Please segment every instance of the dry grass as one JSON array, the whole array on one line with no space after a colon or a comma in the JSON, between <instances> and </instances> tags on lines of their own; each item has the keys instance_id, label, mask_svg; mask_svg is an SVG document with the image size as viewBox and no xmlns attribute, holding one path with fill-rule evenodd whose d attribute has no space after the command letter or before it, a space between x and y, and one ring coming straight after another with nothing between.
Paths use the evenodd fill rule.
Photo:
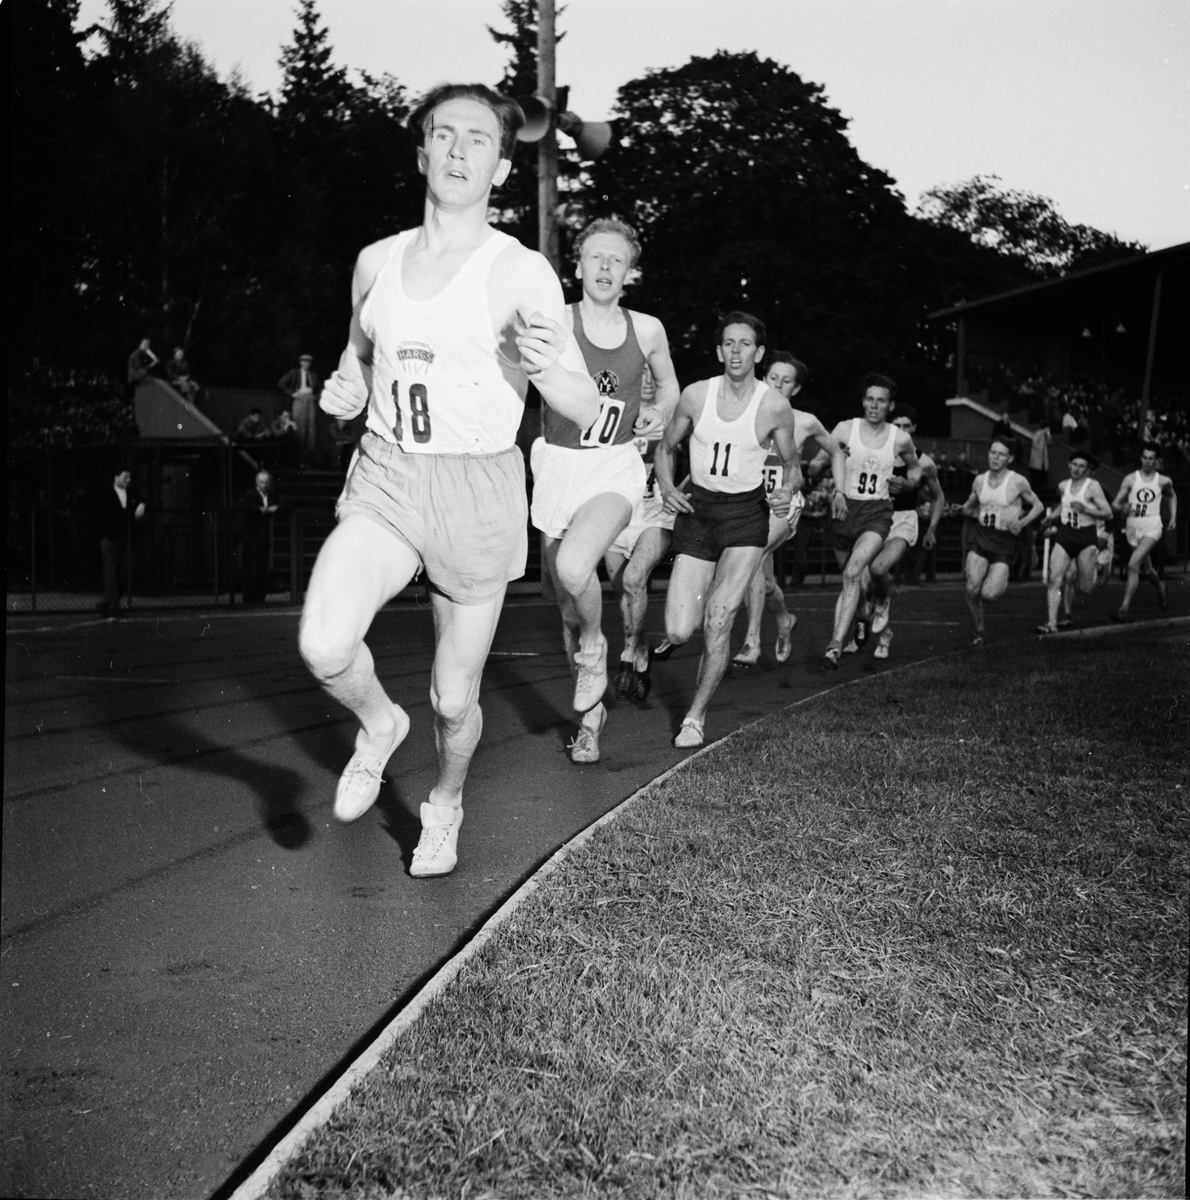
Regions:
<instances>
[{"instance_id":1,"label":"dry grass","mask_svg":"<svg viewBox=\"0 0 1190 1200\"><path fill-rule=\"evenodd\" d=\"M275 1196L431 1197L1000 1196L1184 1196L1187 928L1188 659L1159 646L1099 644L1007 648L875 678L764 722L654 790L565 864L466 969L273 1187Z\"/></svg>"}]
</instances>

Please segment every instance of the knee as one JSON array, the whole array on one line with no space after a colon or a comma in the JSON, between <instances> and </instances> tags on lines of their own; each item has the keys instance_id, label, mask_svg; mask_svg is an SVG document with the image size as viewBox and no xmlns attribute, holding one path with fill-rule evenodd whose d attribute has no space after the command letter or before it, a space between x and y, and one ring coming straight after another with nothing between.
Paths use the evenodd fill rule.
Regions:
<instances>
[{"instance_id":1,"label":"knee","mask_svg":"<svg viewBox=\"0 0 1190 1200\"><path fill-rule=\"evenodd\" d=\"M337 627L334 623L306 617L301 623L298 642L300 654L310 672L319 680L324 682L341 674L348 669L358 649L359 642L344 627Z\"/></svg>"},{"instance_id":2,"label":"knee","mask_svg":"<svg viewBox=\"0 0 1190 1200\"><path fill-rule=\"evenodd\" d=\"M849 562L843 573L843 581L846 586L854 587L858 587L862 584L863 573L864 569L862 565L858 565Z\"/></svg>"},{"instance_id":3,"label":"knee","mask_svg":"<svg viewBox=\"0 0 1190 1200\"><path fill-rule=\"evenodd\" d=\"M431 685L430 698L432 707L436 715L445 722L455 724L463 721L478 708L478 687L461 680L444 684L436 681Z\"/></svg>"},{"instance_id":4,"label":"knee","mask_svg":"<svg viewBox=\"0 0 1190 1200\"><path fill-rule=\"evenodd\" d=\"M564 544L559 549L555 562L555 570L559 585L572 596L577 596L586 588L593 574L589 564Z\"/></svg>"}]
</instances>

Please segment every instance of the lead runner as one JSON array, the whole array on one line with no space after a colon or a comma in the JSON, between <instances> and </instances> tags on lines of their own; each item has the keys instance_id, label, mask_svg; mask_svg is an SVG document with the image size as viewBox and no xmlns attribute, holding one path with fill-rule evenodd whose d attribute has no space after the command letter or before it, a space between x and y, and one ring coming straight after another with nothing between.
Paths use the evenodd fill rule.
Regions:
<instances>
[{"instance_id":1,"label":"lead runner","mask_svg":"<svg viewBox=\"0 0 1190 1200\"><path fill-rule=\"evenodd\" d=\"M378 799L385 764L409 732L409 717L385 694L364 638L377 611L422 571L430 583L436 640L430 688L438 753L438 780L420 809L422 832L409 872L415 876L444 875L456 866L463 786L482 728L478 686L509 581L523 573L527 549L527 508L522 454L514 443L530 378L549 406L585 429L599 412L599 397L566 326L562 286L545 258L487 224L490 193L507 178L522 113L515 102L479 84L435 88L410 116L410 126L421 138L416 161L427 182L423 224L365 247L355 264L349 341L321 396L321 407L336 418L350 418L367 407L367 428L337 507L338 524L318 554L298 632L300 652L321 686L361 721L354 753L339 781L333 812L342 822L357 819Z\"/></svg>"}]
</instances>

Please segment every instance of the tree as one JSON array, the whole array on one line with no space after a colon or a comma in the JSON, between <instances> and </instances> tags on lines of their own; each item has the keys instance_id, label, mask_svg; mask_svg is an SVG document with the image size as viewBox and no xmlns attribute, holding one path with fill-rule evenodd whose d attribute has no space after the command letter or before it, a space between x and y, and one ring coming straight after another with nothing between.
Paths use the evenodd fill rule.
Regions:
<instances>
[{"instance_id":1,"label":"tree","mask_svg":"<svg viewBox=\"0 0 1190 1200\"><path fill-rule=\"evenodd\" d=\"M956 185L939 185L923 193L917 214L933 225L965 234L972 242L1018 264L1037 278L1048 278L1146 252L1146 247L1085 225L1068 223L1059 213L1053 201L1035 193L1003 187L997 175L978 175Z\"/></svg>"},{"instance_id":2,"label":"tree","mask_svg":"<svg viewBox=\"0 0 1190 1200\"><path fill-rule=\"evenodd\" d=\"M298 23L293 35L293 42L282 49L280 63L283 73L279 113L284 127L292 140L299 142L345 119L350 111L353 90L344 68L333 66L328 28L321 26L315 0L299 0Z\"/></svg>"},{"instance_id":3,"label":"tree","mask_svg":"<svg viewBox=\"0 0 1190 1200\"><path fill-rule=\"evenodd\" d=\"M869 369L899 369L912 345L921 306L912 289L913 225L889 176L863 162L846 136L847 121L826 102L821 86L806 82L787 67L752 53L720 53L676 68L655 71L620 88L617 113L620 138L591 168L586 200L589 216L617 213L639 227L645 246L639 303L666 322L680 373L692 376L713 367L712 334L720 313L739 307L754 311L769 324L769 346L790 349L808 362L817 379L815 396L851 401L857 380Z\"/></svg>"}]
</instances>

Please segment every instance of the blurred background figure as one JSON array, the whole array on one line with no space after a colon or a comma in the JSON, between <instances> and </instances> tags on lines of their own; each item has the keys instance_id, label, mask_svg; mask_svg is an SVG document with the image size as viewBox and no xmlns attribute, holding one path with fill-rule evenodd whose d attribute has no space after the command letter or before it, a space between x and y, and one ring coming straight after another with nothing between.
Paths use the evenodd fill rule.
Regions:
<instances>
[{"instance_id":1,"label":"blurred background figure","mask_svg":"<svg viewBox=\"0 0 1190 1200\"><path fill-rule=\"evenodd\" d=\"M273 519L279 507L273 493L273 477L266 469L257 473L254 486L242 495L236 506L242 514L243 527L242 544L242 579L243 601L245 605L265 604L271 557Z\"/></svg>"},{"instance_id":2,"label":"blurred background figure","mask_svg":"<svg viewBox=\"0 0 1190 1200\"><path fill-rule=\"evenodd\" d=\"M159 361L158 356L152 351L149 337L143 337L129 357L127 367L127 381L130 394L135 392L136 386L144 379L148 377L152 369Z\"/></svg>"},{"instance_id":3,"label":"blurred background figure","mask_svg":"<svg viewBox=\"0 0 1190 1200\"><path fill-rule=\"evenodd\" d=\"M190 376L190 369L182 347L175 347L173 354L166 366L166 373L171 386L190 402L194 402L200 387Z\"/></svg>"},{"instance_id":4,"label":"blurred background figure","mask_svg":"<svg viewBox=\"0 0 1190 1200\"><path fill-rule=\"evenodd\" d=\"M146 506L143 500L131 487L131 472L122 468L114 476L110 486L103 488L97 500L95 511L103 569L105 596L97 607L110 617L118 617L121 611L121 595L130 593L131 560L130 538L133 522L143 518ZM125 568L124 582L130 587L121 588L121 565Z\"/></svg>"},{"instance_id":5,"label":"blurred background figure","mask_svg":"<svg viewBox=\"0 0 1190 1200\"><path fill-rule=\"evenodd\" d=\"M313 360L311 354L302 354L299 358L299 365L282 376L278 386L290 399L293 420L296 426L303 456L311 455L315 447L315 407L318 394L321 388L321 381L312 368Z\"/></svg>"}]
</instances>

